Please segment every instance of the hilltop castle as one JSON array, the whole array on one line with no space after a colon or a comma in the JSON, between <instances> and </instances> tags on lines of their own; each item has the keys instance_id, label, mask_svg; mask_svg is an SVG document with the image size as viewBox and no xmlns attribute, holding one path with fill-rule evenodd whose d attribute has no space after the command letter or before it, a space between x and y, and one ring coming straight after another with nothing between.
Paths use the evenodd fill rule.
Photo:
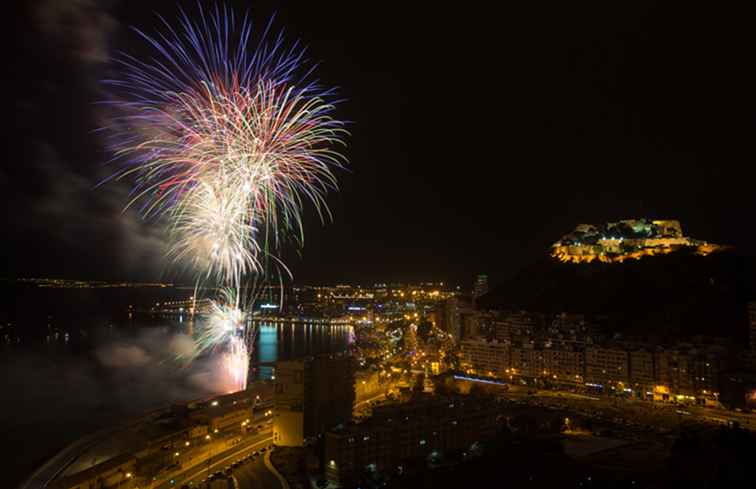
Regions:
<instances>
[{"instance_id":1,"label":"hilltop castle","mask_svg":"<svg viewBox=\"0 0 756 489\"><path fill-rule=\"evenodd\" d=\"M632 219L598 225L580 224L571 232L552 245L551 255L563 262L588 263L596 260L608 263L621 262L628 259L639 259L645 256L664 254L683 248L692 248L696 253L704 256L724 248L719 245L709 243L684 236L679 220L662 220Z\"/></svg>"}]
</instances>

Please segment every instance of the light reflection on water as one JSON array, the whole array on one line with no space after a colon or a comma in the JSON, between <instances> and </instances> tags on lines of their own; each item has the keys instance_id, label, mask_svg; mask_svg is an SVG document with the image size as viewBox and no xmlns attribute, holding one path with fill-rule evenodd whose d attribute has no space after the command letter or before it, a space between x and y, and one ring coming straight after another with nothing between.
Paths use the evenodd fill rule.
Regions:
<instances>
[{"instance_id":1,"label":"light reflection on water","mask_svg":"<svg viewBox=\"0 0 756 489\"><path fill-rule=\"evenodd\" d=\"M223 391L218 378L221 369L216 368L212 354L186 366L175 360L178 352L191 350L191 338L200 328L200 320L172 317L149 322L138 320L115 322L94 320L57 320L49 327L44 327L37 336L25 338L0 337L0 389L13 395L13 401L0 405L0 423L6 444L26 447L5 460L13 469L0 474L0 487L13 487L48 457L82 435L118 423L129 417L175 402L194 399ZM348 346L352 328L301 323L264 323L260 326L253 359L263 363L300 358L306 355L342 351ZM263 364L255 373L256 379L271 379L273 366Z\"/></svg>"},{"instance_id":2,"label":"light reflection on water","mask_svg":"<svg viewBox=\"0 0 756 489\"><path fill-rule=\"evenodd\" d=\"M271 379L274 373L272 365L264 365L280 360L288 360L321 353L331 353L345 350L348 346L352 337L352 328L344 325L335 325L327 326L308 323L284 323L264 322L259 325L258 335L254 355L254 363L261 364L255 370L255 379Z\"/></svg>"}]
</instances>

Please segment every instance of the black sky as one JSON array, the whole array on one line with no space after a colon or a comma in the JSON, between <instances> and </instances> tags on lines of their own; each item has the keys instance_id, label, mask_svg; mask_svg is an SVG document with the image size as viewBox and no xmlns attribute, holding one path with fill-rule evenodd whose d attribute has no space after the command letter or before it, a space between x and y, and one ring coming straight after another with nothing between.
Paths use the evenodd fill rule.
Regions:
<instances>
[{"instance_id":1,"label":"black sky","mask_svg":"<svg viewBox=\"0 0 756 489\"><path fill-rule=\"evenodd\" d=\"M276 11L275 25L306 44L324 82L338 86L346 100L338 114L351 122L350 171L340 173L341 192L328 197L335 220L324 227L309 215L303 257L289 260L298 282L442 279L470 284L475 273L487 271L495 283L545 253L550 244L577 224L643 216L680 219L688 236L732 244L748 255L756 244L752 223L756 125L754 56L756 37L747 13L710 3L667 4L610 2L579 5L567 1L489 9L488 3L362 2L265 2L251 2L254 18L264 20ZM162 258L161 230L119 212L125 200L122 188L92 188L107 171L101 166L108 156L93 129L98 126L98 82L109 69L108 56L117 49L139 49L128 25L155 26L154 10L169 18L176 15L176 2L49 2L26 2L12 24L18 42L11 58L11 113L10 152L0 172L0 189L8 204L2 244L8 267L5 275L151 279L172 275Z\"/></svg>"}]
</instances>

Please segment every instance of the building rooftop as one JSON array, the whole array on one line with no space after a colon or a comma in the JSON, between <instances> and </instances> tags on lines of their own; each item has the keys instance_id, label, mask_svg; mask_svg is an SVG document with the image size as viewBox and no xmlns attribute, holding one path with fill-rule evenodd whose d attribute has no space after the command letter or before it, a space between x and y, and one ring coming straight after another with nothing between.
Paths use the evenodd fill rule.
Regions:
<instances>
[{"instance_id":1,"label":"building rooftop","mask_svg":"<svg viewBox=\"0 0 756 489\"><path fill-rule=\"evenodd\" d=\"M87 481L99 475L135 461L135 457L131 454L126 453L116 456L98 464L69 476L56 480L47 487L50 489L68 488Z\"/></svg>"}]
</instances>

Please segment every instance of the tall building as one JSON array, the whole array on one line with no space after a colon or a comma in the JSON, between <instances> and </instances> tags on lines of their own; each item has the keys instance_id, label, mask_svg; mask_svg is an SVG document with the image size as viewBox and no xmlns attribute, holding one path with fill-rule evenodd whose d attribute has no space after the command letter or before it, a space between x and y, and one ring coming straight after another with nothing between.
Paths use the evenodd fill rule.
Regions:
<instances>
[{"instance_id":1,"label":"tall building","mask_svg":"<svg viewBox=\"0 0 756 489\"><path fill-rule=\"evenodd\" d=\"M642 349L629 351L629 369L631 384L631 388L634 396L643 399L652 398L654 387L656 383L656 376L655 357L654 352Z\"/></svg>"},{"instance_id":2,"label":"tall building","mask_svg":"<svg viewBox=\"0 0 756 489\"><path fill-rule=\"evenodd\" d=\"M441 303L441 308L439 316L442 330L454 337L455 341L459 341L461 334L461 327L459 301L456 297L452 297Z\"/></svg>"},{"instance_id":3,"label":"tall building","mask_svg":"<svg viewBox=\"0 0 756 489\"><path fill-rule=\"evenodd\" d=\"M534 334L539 324L539 317L535 314L524 311L517 311L503 314L494 324L494 330L496 339L501 342L508 341L515 343L522 339L530 339Z\"/></svg>"},{"instance_id":4,"label":"tall building","mask_svg":"<svg viewBox=\"0 0 756 489\"><path fill-rule=\"evenodd\" d=\"M473 443L486 441L495 434L499 425L497 419L500 413L500 406L494 399L466 397L422 396L407 403L382 406L374 408L372 417L359 424L352 424L326 434L325 443L326 477L347 487L356 483L361 473L367 467L379 471L393 471L405 462L419 459L457 449L468 449Z\"/></svg>"},{"instance_id":5,"label":"tall building","mask_svg":"<svg viewBox=\"0 0 756 489\"><path fill-rule=\"evenodd\" d=\"M351 419L355 396L354 384L355 372L352 356L344 354L333 354L307 358L303 360L278 362L276 366L276 382L274 398L275 411L273 437L276 444L283 446L302 446L306 439L311 438Z\"/></svg>"},{"instance_id":6,"label":"tall building","mask_svg":"<svg viewBox=\"0 0 756 489\"><path fill-rule=\"evenodd\" d=\"M585 361L585 355L583 351L569 348L552 348L541 350L542 360L542 370L541 375L545 376L551 382L566 385L582 384L584 379Z\"/></svg>"},{"instance_id":7,"label":"tall building","mask_svg":"<svg viewBox=\"0 0 756 489\"><path fill-rule=\"evenodd\" d=\"M495 340L489 342L483 339L464 339L460 344L464 359L469 368L479 375L497 376L503 377L509 365L509 346L505 343L501 343Z\"/></svg>"},{"instance_id":8,"label":"tall building","mask_svg":"<svg viewBox=\"0 0 756 489\"><path fill-rule=\"evenodd\" d=\"M655 357L657 376L659 384L668 388L671 394L689 396L694 394L693 368L693 355L685 348L676 348L672 349L657 351Z\"/></svg>"},{"instance_id":9,"label":"tall building","mask_svg":"<svg viewBox=\"0 0 756 489\"><path fill-rule=\"evenodd\" d=\"M619 389L625 389L629 383L629 353L625 349L609 346L590 346L585 348L585 360L586 370L585 379L586 383L602 387L607 390L612 387Z\"/></svg>"},{"instance_id":10,"label":"tall building","mask_svg":"<svg viewBox=\"0 0 756 489\"><path fill-rule=\"evenodd\" d=\"M273 433L274 443L283 446L301 446L304 442L305 376L305 361L287 361L285 362L277 362L275 370L276 378L274 397L274 422Z\"/></svg>"},{"instance_id":11,"label":"tall building","mask_svg":"<svg viewBox=\"0 0 756 489\"><path fill-rule=\"evenodd\" d=\"M543 358L541 354L541 350L535 350L530 344L525 347L512 347L510 350L510 372L514 375L529 378L539 378L544 369L543 366Z\"/></svg>"},{"instance_id":12,"label":"tall building","mask_svg":"<svg viewBox=\"0 0 756 489\"><path fill-rule=\"evenodd\" d=\"M473 295L474 299L476 299L486 294L489 290L488 285L488 278L486 274L480 274L476 276L476 281L474 287L474 291Z\"/></svg>"},{"instance_id":13,"label":"tall building","mask_svg":"<svg viewBox=\"0 0 756 489\"><path fill-rule=\"evenodd\" d=\"M476 310L460 311L460 321L461 339L473 339L479 337L480 327L480 315Z\"/></svg>"}]
</instances>

